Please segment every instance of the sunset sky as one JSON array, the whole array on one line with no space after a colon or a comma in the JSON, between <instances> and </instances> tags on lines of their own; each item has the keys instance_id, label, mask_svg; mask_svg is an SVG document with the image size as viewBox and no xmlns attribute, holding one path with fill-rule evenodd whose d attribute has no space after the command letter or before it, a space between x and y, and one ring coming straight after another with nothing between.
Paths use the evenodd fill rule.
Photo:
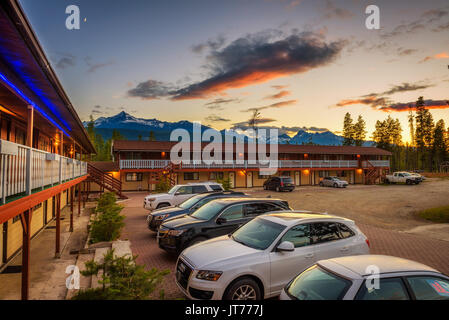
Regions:
<instances>
[{"instance_id":1,"label":"sunset sky","mask_svg":"<svg viewBox=\"0 0 449 320\"><path fill-rule=\"evenodd\" d=\"M188 120L201 122L218 129L244 126L254 108L260 109L263 126L275 126L292 135L302 127L312 131L328 130L340 133L345 112L350 112L355 119L360 114L365 118L370 137L376 121L391 115L401 120L404 138L409 139L407 123L408 106L421 96L427 100L435 119L444 119L449 126L449 4L447 0L412 1L408 0L361 1L353 0L220 0L141 1L81 0L21 0L22 5L67 93L83 121L91 114L95 117L113 115L123 110L135 116L170 121ZM82 20L80 30L66 30L65 25L65 7L72 4L79 5ZM365 9L371 3L380 7L381 30L368 30L365 26Z\"/></svg>"}]
</instances>

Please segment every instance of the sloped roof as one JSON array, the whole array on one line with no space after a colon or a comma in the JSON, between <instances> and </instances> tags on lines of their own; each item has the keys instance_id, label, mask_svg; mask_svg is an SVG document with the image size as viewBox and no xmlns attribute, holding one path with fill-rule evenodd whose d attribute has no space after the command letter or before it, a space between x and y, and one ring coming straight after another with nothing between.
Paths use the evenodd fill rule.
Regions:
<instances>
[{"instance_id":1,"label":"sloped roof","mask_svg":"<svg viewBox=\"0 0 449 320\"><path fill-rule=\"evenodd\" d=\"M117 162L107 161L95 161L93 162L89 162L89 164L90 164L96 168L104 172L114 172L119 171L119 167Z\"/></svg>"}]
</instances>

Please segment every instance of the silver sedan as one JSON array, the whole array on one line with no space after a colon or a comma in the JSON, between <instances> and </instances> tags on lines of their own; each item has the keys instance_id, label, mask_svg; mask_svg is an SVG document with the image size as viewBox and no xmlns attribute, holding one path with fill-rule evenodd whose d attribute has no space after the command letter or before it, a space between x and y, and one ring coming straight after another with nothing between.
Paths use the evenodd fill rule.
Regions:
<instances>
[{"instance_id":1,"label":"silver sedan","mask_svg":"<svg viewBox=\"0 0 449 320\"><path fill-rule=\"evenodd\" d=\"M324 186L338 188L345 188L348 186L348 182L340 179L337 177L325 177L319 184L320 186Z\"/></svg>"}]
</instances>

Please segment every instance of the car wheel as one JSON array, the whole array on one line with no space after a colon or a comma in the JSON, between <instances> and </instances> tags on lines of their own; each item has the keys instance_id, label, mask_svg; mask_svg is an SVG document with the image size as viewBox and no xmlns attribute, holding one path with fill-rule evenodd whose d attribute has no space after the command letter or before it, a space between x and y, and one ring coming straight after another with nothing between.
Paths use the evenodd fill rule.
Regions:
<instances>
[{"instance_id":1,"label":"car wheel","mask_svg":"<svg viewBox=\"0 0 449 320\"><path fill-rule=\"evenodd\" d=\"M249 278L242 278L231 285L226 291L224 296L224 300L261 300L261 292L258 284L253 279Z\"/></svg>"},{"instance_id":2,"label":"car wheel","mask_svg":"<svg viewBox=\"0 0 449 320\"><path fill-rule=\"evenodd\" d=\"M406 180L406 183L407 185L411 185L411 181L410 180Z\"/></svg>"},{"instance_id":3,"label":"car wheel","mask_svg":"<svg viewBox=\"0 0 449 320\"><path fill-rule=\"evenodd\" d=\"M321 181L319 184L320 187L324 187L324 185Z\"/></svg>"},{"instance_id":4,"label":"car wheel","mask_svg":"<svg viewBox=\"0 0 449 320\"><path fill-rule=\"evenodd\" d=\"M205 237L197 237L193 239L189 242L189 246L192 246L196 244L204 241L208 239Z\"/></svg>"},{"instance_id":5,"label":"car wheel","mask_svg":"<svg viewBox=\"0 0 449 320\"><path fill-rule=\"evenodd\" d=\"M385 182L386 184L390 184L390 183L389 179L386 179Z\"/></svg>"},{"instance_id":6,"label":"car wheel","mask_svg":"<svg viewBox=\"0 0 449 320\"><path fill-rule=\"evenodd\" d=\"M168 207L171 205L167 203L161 203L157 205L156 209L165 208L163 207Z\"/></svg>"},{"instance_id":7,"label":"car wheel","mask_svg":"<svg viewBox=\"0 0 449 320\"><path fill-rule=\"evenodd\" d=\"M338 188L338 184L336 183L334 183L333 187L336 188Z\"/></svg>"},{"instance_id":8,"label":"car wheel","mask_svg":"<svg viewBox=\"0 0 449 320\"><path fill-rule=\"evenodd\" d=\"M292 192L293 190L294 189L290 189L289 192Z\"/></svg>"}]
</instances>

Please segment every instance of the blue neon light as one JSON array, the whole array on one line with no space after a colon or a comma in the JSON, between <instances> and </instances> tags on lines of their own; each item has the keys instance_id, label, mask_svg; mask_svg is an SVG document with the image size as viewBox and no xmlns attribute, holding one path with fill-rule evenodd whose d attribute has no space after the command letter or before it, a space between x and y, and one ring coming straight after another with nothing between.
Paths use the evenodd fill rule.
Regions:
<instances>
[{"instance_id":1,"label":"blue neon light","mask_svg":"<svg viewBox=\"0 0 449 320\"><path fill-rule=\"evenodd\" d=\"M18 94L29 104L33 106L36 110L53 124L65 134L69 137L71 136L55 121L48 115L37 105L31 100L18 88L1 73L0 74L0 79L1 79Z\"/></svg>"}]
</instances>

